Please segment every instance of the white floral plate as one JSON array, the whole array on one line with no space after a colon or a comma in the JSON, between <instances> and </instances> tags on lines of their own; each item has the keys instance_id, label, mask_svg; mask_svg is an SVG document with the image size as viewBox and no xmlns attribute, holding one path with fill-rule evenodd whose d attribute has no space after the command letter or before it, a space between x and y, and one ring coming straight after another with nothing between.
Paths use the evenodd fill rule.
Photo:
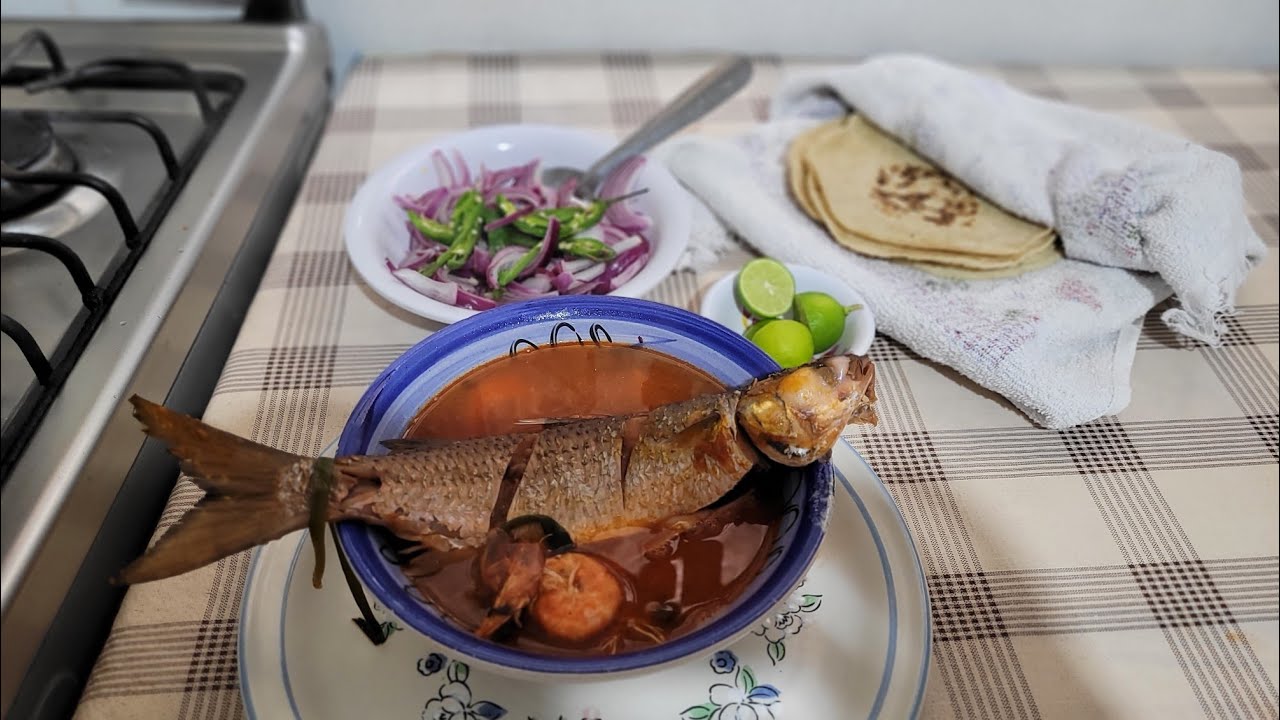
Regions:
<instances>
[{"instance_id":1,"label":"white floral plate","mask_svg":"<svg viewBox=\"0 0 1280 720\"><path fill-rule=\"evenodd\" d=\"M320 591L310 587L313 558L303 532L294 533L256 550L243 596L239 637L239 675L243 698L250 718L397 718L431 720L618 720L667 718L689 720L753 720L759 718L916 718L925 689L931 638L929 602L917 553L895 504L874 472L847 442L840 442L833 454L840 482L827 537L804 583L772 620L727 650L647 675L619 680L553 684L522 681L472 670L375 607L391 637L381 647L371 644L352 620L359 613L334 561Z\"/></svg>"}]
</instances>

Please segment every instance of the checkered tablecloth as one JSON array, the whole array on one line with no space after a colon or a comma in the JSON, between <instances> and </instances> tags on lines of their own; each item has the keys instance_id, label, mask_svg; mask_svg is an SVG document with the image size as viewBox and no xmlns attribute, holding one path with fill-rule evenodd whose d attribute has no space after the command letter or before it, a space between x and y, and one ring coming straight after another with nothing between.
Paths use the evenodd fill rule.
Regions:
<instances>
[{"instance_id":1,"label":"checkered tablecloth","mask_svg":"<svg viewBox=\"0 0 1280 720\"><path fill-rule=\"evenodd\" d=\"M1272 251L1246 284L1222 348L1182 348L1152 312L1137 347L1132 404L1121 413L1063 433L1037 429L1002 400L882 335L869 352L878 365L881 425L848 436L888 485L916 539L931 589L934 641L925 717L1277 718L1278 529L1277 268L1277 73L1256 71L1086 70L980 67L1034 93L1112 112L1191 138L1239 160L1250 218ZM352 72L205 417L207 421L293 453L317 453L336 437L359 395L383 367L438 326L391 307L362 284L344 254L340 229L346 203L367 174L407 148L447 132L482 124L516 122L572 124L621 134L636 125L708 67L709 58L611 55L582 57L439 57L365 60ZM244 715L236 673L236 631L247 553L185 576L131 589L81 701L78 718L238 718ZM760 121L780 73L805 63L761 57L752 85L689 132L735 134ZM745 250L710 267L672 275L651 295L658 300L695 309L700 292L746 257ZM193 503L199 492L182 480L159 523L163 531Z\"/></svg>"}]
</instances>

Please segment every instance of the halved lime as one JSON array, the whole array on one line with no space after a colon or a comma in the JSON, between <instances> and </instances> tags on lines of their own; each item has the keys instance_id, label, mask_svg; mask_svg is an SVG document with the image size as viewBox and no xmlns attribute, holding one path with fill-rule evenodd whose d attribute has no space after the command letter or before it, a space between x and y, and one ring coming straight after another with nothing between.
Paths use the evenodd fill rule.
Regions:
<instances>
[{"instance_id":1,"label":"halved lime","mask_svg":"<svg viewBox=\"0 0 1280 720\"><path fill-rule=\"evenodd\" d=\"M748 262L739 272L735 280L735 295L738 302L746 312L758 318L777 318L785 314L791 307L795 294L795 283L794 278L786 266L779 262L770 258L757 258Z\"/></svg>"},{"instance_id":2,"label":"halved lime","mask_svg":"<svg viewBox=\"0 0 1280 720\"><path fill-rule=\"evenodd\" d=\"M811 361L814 354L813 338L807 326L794 320L786 319L778 319L763 323L750 340L784 368L796 367Z\"/></svg>"},{"instance_id":3,"label":"halved lime","mask_svg":"<svg viewBox=\"0 0 1280 720\"><path fill-rule=\"evenodd\" d=\"M844 332L847 309L831 295L822 292L810 291L798 293L794 298L795 319L808 327L812 335L815 353L823 353L835 345L840 339Z\"/></svg>"}]
</instances>

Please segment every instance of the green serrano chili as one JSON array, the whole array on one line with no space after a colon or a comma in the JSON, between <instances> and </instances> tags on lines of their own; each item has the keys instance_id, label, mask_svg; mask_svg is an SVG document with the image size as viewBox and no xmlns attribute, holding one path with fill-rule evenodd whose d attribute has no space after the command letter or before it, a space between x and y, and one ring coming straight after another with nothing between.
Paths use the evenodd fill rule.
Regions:
<instances>
[{"instance_id":1,"label":"green serrano chili","mask_svg":"<svg viewBox=\"0 0 1280 720\"><path fill-rule=\"evenodd\" d=\"M560 240L556 248L566 255L599 261L605 261L612 260L617 254L614 249L598 239L587 237L575 237L565 240Z\"/></svg>"},{"instance_id":2,"label":"green serrano chili","mask_svg":"<svg viewBox=\"0 0 1280 720\"><path fill-rule=\"evenodd\" d=\"M423 276L430 277L442 267L446 266L452 270L460 269L470 257L481 235L483 223L482 212L483 208L478 195L474 195L474 201L470 201L465 194L459 201L462 211L460 215L455 211L456 234L449 248L429 264L418 270Z\"/></svg>"},{"instance_id":3,"label":"green serrano chili","mask_svg":"<svg viewBox=\"0 0 1280 720\"><path fill-rule=\"evenodd\" d=\"M482 199L478 192L474 190L466 190L458 199L451 214L450 223L451 228L455 236L461 229L461 223L467 216L473 207L483 205Z\"/></svg>"},{"instance_id":4,"label":"green serrano chili","mask_svg":"<svg viewBox=\"0 0 1280 720\"><path fill-rule=\"evenodd\" d=\"M501 232L506 228L502 227L491 230L483 230L483 236L491 253L511 243L507 242L507 233ZM481 222L482 228L492 222L501 218L502 216L501 212L494 207L487 205L483 205L481 213Z\"/></svg>"},{"instance_id":5,"label":"green serrano chili","mask_svg":"<svg viewBox=\"0 0 1280 720\"><path fill-rule=\"evenodd\" d=\"M524 244L524 236L509 224L494 229L485 231L484 235L490 252L494 252L512 244ZM497 209L486 205L482 212L482 224L486 225L519 210L503 196L499 195L496 200Z\"/></svg>"},{"instance_id":6,"label":"green serrano chili","mask_svg":"<svg viewBox=\"0 0 1280 720\"><path fill-rule=\"evenodd\" d=\"M414 211L407 211L410 223L425 237L446 243L453 241L454 230L449 226L426 217Z\"/></svg>"},{"instance_id":7,"label":"green serrano chili","mask_svg":"<svg viewBox=\"0 0 1280 720\"><path fill-rule=\"evenodd\" d=\"M532 263L539 253L539 248L535 247L525 252L515 263L498 271L496 278L500 289L511 282Z\"/></svg>"},{"instance_id":8,"label":"green serrano chili","mask_svg":"<svg viewBox=\"0 0 1280 720\"><path fill-rule=\"evenodd\" d=\"M611 203L607 200L595 200L585 209L580 211L562 226L561 238L576 235L594 226L600 222Z\"/></svg>"},{"instance_id":9,"label":"green serrano chili","mask_svg":"<svg viewBox=\"0 0 1280 720\"><path fill-rule=\"evenodd\" d=\"M530 246L528 242L519 237L521 233L534 237L533 244L545 234L547 225L547 217L539 214L543 211L529 213L516 219L502 229L507 230L514 227L519 233L511 232L503 234L507 244L518 244L526 247ZM509 216L520 212L520 208L511 200L500 194L496 199L496 203L503 216Z\"/></svg>"},{"instance_id":10,"label":"green serrano chili","mask_svg":"<svg viewBox=\"0 0 1280 720\"><path fill-rule=\"evenodd\" d=\"M515 220L513 224L517 229L526 234L539 237L545 234L547 226L547 218L536 213L531 213Z\"/></svg>"},{"instance_id":11,"label":"green serrano chili","mask_svg":"<svg viewBox=\"0 0 1280 720\"><path fill-rule=\"evenodd\" d=\"M502 288L517 278L522 272L528 268L541 252L543 242L551 242L552 238L546 236L534 247L527 251L518 259L507 267L499 270L496 277L498 287Z\"/></svg>"},{"instance_id":12,"label":"green serrano chili","mask_svg":"<svg viewBox=\"0 0 1280 720\"><path fill-rule=\"evenodd\" d=\"M309 533L315 555L315 564L312 580L313 586L318 589L322 587L322 579L325 567L325 530L327 521L330 492L334 475L333 471L334 461L330 458L318 458L313 462L308 501L309 513Z\"/></svg>"},{"instance_id":13,"label":"green serrano chili","mask_svg":"<svg viewBox=\"0 0 1280 720\"><path fill-rule=\"evenodd\" d=\"M515 204L515 203L503 195L500 194L496 196L496 204L503 216L510 215L519 211L519 209Z\"/></svg>"},{"instance_id":14,"label":"green serrano chili","mask_svg":"<svg viewBox=\"0 0 1280 720\"><path fill-rule=\"evenodd\" d=\"M540 242L542 237L545 233L545 230L542 235L534 236L514 230L508 234L508 244L526 247L536 247Z\"/></svg>"},{"instance_id":15,"label":"green serrano chili","mask_svg":"<svg viewBox=\"0 0 1280 720\"><path fill-rule=\"evenodd\" d=\"M448 258L445 264L452 270L459 269L465 264L471 255L481 235L483 223L482 206L477 204L469 208L468 215L464 218L461 233L455 239L449 250L444 253Z\"/></svg>"}]
</instances>

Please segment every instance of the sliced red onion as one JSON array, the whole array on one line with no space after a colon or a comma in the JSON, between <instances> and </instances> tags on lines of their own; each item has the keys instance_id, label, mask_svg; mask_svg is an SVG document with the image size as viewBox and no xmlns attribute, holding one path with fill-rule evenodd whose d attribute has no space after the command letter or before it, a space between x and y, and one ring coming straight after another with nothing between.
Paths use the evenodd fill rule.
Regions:
<instances>
[{"instance_id":1,"label":"sliced red onion","mask_svg":"<svg viewBox=\"0 0 1280 720\"><path fill-rule=\"evenodd\" d=\"M576 283L561 294L569 295L589 294L594 292L597 288L601 287L603 283L598 280Z\"/></svg>"},{"instance_id":2,"label":"sliced red onion","mask_svg":"<svg viewBox=\"0 0 1280 720\"><path fill-rule=\"evenodd\" d=\"M475 275L485 277L491 258L489 252L483 247L476 246L473 250L465 266L468 271Z\"/></svg>"},{"instance_id":3,"label":"sliced red onion","mask_svg":"<svg viewBox=\"0 0 1280 720\"><path fill-rule=\"evenodd\" d=\"M410 240L409 248L410 252L429 247L428 239L419 232L412 222L406 221L406 226Z\"/></svg>"},{"instance_id":4,"label":"sliced red onion","mask_svg":"<svg viewBox=\"0 0 1280 720\"><path fill-rule=\"evenodd\" d=\"M455 165L458 171L458 181L460 185L471 186L472 182L471 174L468 165L460 152L455 147L452 151Z\"/></svg>"},{"instance_id":5,"label":"sliced red onion","mask_svg":"<svg viewBox=\"0 0 1280 720\"><path fill-rule=\"evenodd\" d=\"M640 247L646 244L645 240L641 237L637 235L627 235L622 239L611 247L619 256L635 248Z\"/></svg>"},{"instance_id":6,"label":"sliced red onion","mask_svg":"<svg viewBox=\"0 0 1280 720\"><path fill-rule=\"evenodd\" d=\"M403 210L411 210L428 217L433 217L438 205L449 191L447 187L438 187L417 197L407 196L396 196L395 201Z\"/></svg>"},{"instance_id":7,"label":"sliced red onion","mask_svg":"<svg viewBox=\"0 0 1280 720\"><path fill-rule=\"evenodd\" d=\"M424 277L416 271L407 269L400 269L392 272L399 280L412 289L429 298L452 305L456 305L459 289L456 284L440 282Z\"/></svg>"},{"instance_id":8,"label":"sliced red onion","mask_svg":"<svg viewBox=\"0 0 1280 720\"><path fill-rule=\"evenodd\" d=\"M617 289L634 278L647 263L649 256L647 249L626 267L620 270L608 281L609 285L609 292Z\"/></svg>"},{"instance_id":9,"label":"sliced red onion","mask_svg":"<svg viewBox=\"0 0 1280 720\"><path fill-rule=\"evenodd\" d=\"M510 201L517 203L521 203L536 209L544 207L544 200L534 188L527 186L514 186L516 187L507 188L501 191Z\"/></svg>"},{"instance_id":10,"label":"sliced red onion","mask_svg":"<svg viewBox=\"0 0 1280 720\"><path fill-rule=\"evenodd\" d=\"M541 158L535 158L528 163L519 167L514 179L515 184L520 185L532 185L537 181Z\"/></svg>"},{"instance_id":11,"label":"sliced red onion","mask_svg":"<svg viewBox=\"0 0 1280 720\"><path fill-rule=\"evenodd\" d=\"M440 188L428 200L422 203L422 207L421 214L427 217L438 218L440 209L449 197L449 192L448 188Z\"/></svg>"},{"instance_id":12,"label":"sliced red onion","mask_svg":"<svg viewBox=\"0 0 1280 720\"><path fill-rule=\"evenodd\" d=\"M481 311L491 309L498 305L492 299L476 294L472 293L464 289L459 288L457 292L457 300L456 305L460 307Z\"/></svg>"},{"instance_id":13,"label":"sliced red onion","mask_svg":"<svg viewBox=\"0 0 1280 720\"><path fill-rule=\"evenodd\" d=\"M559 267L560 271L576 275L578 273L593 265L599 264L599 261L583 258L572 260L561 260Z\"/></svg>"},{"instance_id":14,"label":"sliced red onion","mask_svg":"<svg viewBox=\"0 0 1280 720\"><path fill-rule=\"evenodd\" d=\"M446 156L441 150L438 149L432 152L432 160L434 168L441 183L445 187L452 188L458 184L453 170Z\"/></svg>"},{"instance_id":15,"label":"sliced red onion","mask_svg":"<svg viewBox=\"0 0 1280 720\"><path fill-rule=\"evenodd\" d=\"M513 213L490 222L483 227L486 232L490 232L496 229L503 227L512 223L524 216L533 212L537 209L530 205L520 209Z\"/></svg>"},{"instance_id":16,"label":"sliced red onion","mask_svg":"<svg viewBox=\"0 0 1280 720\"><path fill-rule=\"evenodd\" d=\"M410 251L432 249L443 249L448 246L436 240L425 236L410 222L406 221L406 227L410 236Z\"/></svg>"},{"instance_id":17,"label":"sliced red onion","mask_svg":"<svg viewBox=\"0 0 1280 720\"><path fill-rule=\"evenodd\" d=\"M397 269L406 269L417 270L430 262L440 255L443 251L443 246L436 246L418 249L409 253Z\"/></svg>"},{"instance_id":18,"label":"sliced red onion","mask_svg":"<svg viewBox=\"0 0 1280 720\"><path fill-rule=\"evenodd\" d=\"M537 274L520 281L516 281L513 285L518 283L527 292L545 293L552 290L552 281L544 275Z\"/></svg>"},{"instance_id":19,"label":"sliced red onion","mask_svg":"<svg viewBox=\"0 0 1280 720\"><path fill-rule=\"evenodd\" d=\"M519 246L507 246L494 253L490 259L485 275L486 282L490 288L498 288L498 272L512 265L520 259L527 249Z\"/></svg>"},{"instance_id":20,"label":"sliced red onion","mask_svg":"<svg viewBox=\"0 0 1280 720\"><path fill-rule=\"evenodd\" d=\"M506 297L519 300L530 299L554 296L558 294L557 292L548 288L544 290L539 290L528 285L520 281L513 281L504 288Z\"/></svg>"},{"instance_id":21,"label":"sliced red onion","mask_svg":"<svg viewBox=\"0 0 1280 720\"><path fill-rule=\"evenodd\" d=\"M570 273L562 271L557 271L551 278L551 282L556 290L563 293L565 291L576 282L574 276Z\"/></svg>"},{"instance_id":22,"label":"sliced red onion","mask_svg":"<svg viewBox=\"0 0 1280 720\"><path fill-rule=\"evenodd\" d=\"M611 246L613 246L629 237L630 234L614 226L606 221L602 221L591 228L581 233L582 236L593 237Z\"/></svg>"},{"instance_id":23,"label":"sliced red onion","mask_svg":"<svg viewBox=\"0 0 1280 720\"><path fill-rule=\"evenodd\" d=\"M580 271L571 274L578 282L593 280L598 278L606 271L606 264L597 262L592 265Z\"/></svg>"},{"instance_id":24,"label":"sliced red onion","mask_svg":"<svg viewBox=\"0 0 1280 720\"><path fill-rule=\"evenodd\" d=\"M574 196L574 192L577 186L578 182L576 177L571 177L566 180L557 188L555 198L555 203L557 207L562 207L570 203Z\"/></svg>"},{"instance_id":25,"label":"sliced red onion","mask_svg":"<svg viewBox=\"0 0 1280 720\"><path fill-rule=\"evenodd\" d=\"M479 287L480 283L477 279L456 274L446 272L443 276L445 282L452 282L458 285L462 290L466 287L475 288Z\"/></svg>"},{"instance_id":26,"label":"sliced red onion","mask_svg":"<svg viewBox=\"0 0 1280 720\"><path fill-rule=\"evenodd\" d=\"M604 198L619 197L627 192L635 175L646 161L643 155L635 155L625 161L602 183L597 196ZM629 199L614 203L606 212L605 219L622 229L633 232L647 228L648 224L647 218L629 208Z\"/></svg>"},{"instance_id":27,"label":"sliced red onion","mask_svg":"<svg viewBox=\"0 0 1280 720\"><path fill-rule=\"evenodd\" d=\"M516 279L522 279L533 274L543 266L551 254L552 248L557 245L559 236L560 222L556 217L550 217L547 230L537 247L538 253L531 262L518 274Z\"/></svg>"}]
</instances>

